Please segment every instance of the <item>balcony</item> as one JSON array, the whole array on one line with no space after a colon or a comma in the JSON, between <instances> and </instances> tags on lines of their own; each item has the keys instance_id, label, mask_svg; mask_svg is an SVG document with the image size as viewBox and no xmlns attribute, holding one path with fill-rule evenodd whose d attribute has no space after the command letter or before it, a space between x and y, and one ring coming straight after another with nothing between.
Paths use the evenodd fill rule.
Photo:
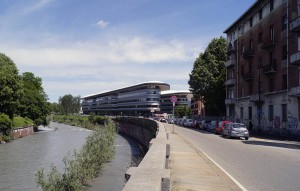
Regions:
<instances>
[{"instance_id":1,"label":"balcony","mask_svg":"<svg viewBox=\"0 0 300 191\"><path fill-rule=\"evenodd\" d=\"M262 70L265 75L270 75L275 74L277 70L276 65L276 60L273 60L273 63L262 67Z\"/></svg>"},{"instance_id":2,"label":"balcony","mask_svg":"<svg viewBox=\"0 0 300 191\"><path fill-rule=\"evenodd\" d=\"M289 96L295 96L300 97L300 86L297 86L289 89L289 94L288 92Z\"/></svg>"},{"instance_id":3,"label":"balcony","mask_svg":"<svg viewBox=\"0 0 300 191\"><path fill-rule=\"evenodd\" d=\"M298 17L290 23L290 31L295 32L300 32L300 17Z\"/></svg>"},{"instance_id":4,"label":"balcony","mask_svg":"<svg viewBox=\"0 0 300 191\"><path fill-rule=\"evenodd\" d=\"M254 78L253 73L251 72L247 73L245 73L241 75L242 79L246 81L252 81Z\"/></svg>"},{"instance_id":5,"label":"balcony","mask_svg":"<svg viewBox=\"0 0 300 191\"><path fill-rule=\"evenodd\" d=\"M263 94L258 95L260 94L253 94L255 95L250 95L250 100L248 101L252 102L256 102L257 103L266 101L265 100L265 98Z\"/></svg>"},{"instance_id":6,"label":"balcony","mask_svg":"<svg viewBox=\"0 0 300 191\"><path fill-rule=\"evenodd\" d=\"M253 57L254 55L254 51L250 49L248 49L244 51L243 54L243 58L245 59L249 59Z\"/></svg>"},{"instance_id":7,"label":"balcony","mask_svg":"<svg viewBox=\"0 0 300 191\"><path fill-rule=\"evenodd\" d=\"M234 86L235 84L235 79L229 79L225 81L225 86Z\"/></svg>"},{"instance_id":8,"label":"balcony","mask_svg":"<svg viewBox=\"0 0 300 191\"><path fill-rule=\"evenodd\" d=\"M236 64L236 60L234 56L231 56L230 59L231 60L228 60L225 64L226 69L228 67L234 66Z\"/></svg>"},{"instance_id":9,"label":"balcony","mask_svg":"<svg viewBox=\"0 0 300 191\"><path fill-rule=\"evenodd\" d=\"M292 54L290 57L290 64L292 64L300 66L300 52L299 52Z\"/></svg>"},{"instance_id":10,"label":"balcony","mask_svg":"<svg viewBox=\"0 0 300 191\"><path fill-rule=\"evenodd\" d=\"M276 46L277 42L273 39L274 40L269 40L265 42L263 42L259 44L259 48L267 50L274 48Z\"/></svg>"},{"instance_id":11,"label":"balcony","mask_svg":"<svg viewBox=\"0 0 300 191\"><path fill-rule=\"evenodd\" d=\"M233 45L230 43L229 44L227 48L227 54L229 55L233 54L235 50Z\"/></svg>"},{"instance_id":12,"label":"balcony","mask_svg":"<svg viewBox=\"0 0 300 191\"><path fill-rule=\"evenodd\" d=\"M236 104L236 102L235 98L226 98L225 100L225 104L228 105L232 105Z\"/></svg>"}]
</instances>

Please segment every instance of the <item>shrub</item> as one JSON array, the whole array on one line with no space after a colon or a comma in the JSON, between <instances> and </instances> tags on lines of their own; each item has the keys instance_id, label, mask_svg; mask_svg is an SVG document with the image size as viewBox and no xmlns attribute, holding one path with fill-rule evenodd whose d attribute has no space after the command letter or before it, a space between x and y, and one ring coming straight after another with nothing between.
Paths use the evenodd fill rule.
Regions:
<instances>
[{"instance_id":1,"label":"shrub","mask_svg":"<svg viewBox=\"0 0 300 191\"><path fill-rule=\"evenodd\" d=\"M6 136L11 134L12 130L12 122L9 118L8 115L2 113L1 115L0 113L0 132L2 132L4 136L5 134Z\"/></svg>"},{"instance_id":2,"label":"shrub","mask_svg":"<svg viewBox=\"0 0 300 191\"><path fill-rule=\"evenodd\" d=\"M45 191L60 190L64 190L75 191L84 190L88 180L94 178L101 169L103 164L114 156L115 150L114 142L116 134L115 129L115 124L109 119L106 126L98 127L95 130L87 139L85 143L80 151L75 150L72 156L65 157L63 161L64 161L65 166L64 170L61 174L54 165L51 166L50 173L46 176L43 169L37 171L36 177L36 181L39 186Z\"/></svg>"}]
</instances>

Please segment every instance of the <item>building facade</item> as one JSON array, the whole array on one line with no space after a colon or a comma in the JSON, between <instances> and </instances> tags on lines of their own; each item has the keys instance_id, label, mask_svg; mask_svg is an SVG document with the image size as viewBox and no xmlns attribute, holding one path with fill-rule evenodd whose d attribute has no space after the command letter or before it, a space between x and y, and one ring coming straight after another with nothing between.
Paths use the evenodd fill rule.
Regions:
<instances>
[{"instance_id":1,"label":"building facade","mask_svg":"<svg viewBox=\"0 0 300 191\"><path fill-rule=\"evenodd\" d=\"M82 98L82 110L83 114L88 114L92 112L96 114L103 115L119 115L150 116L152 113L160 111L160 101L161 91L170 90L170 85L166 83L160 82L154 82L148 82L142 83L135 85L101 93L92 95L86 96Z\"/></svg>"},{"instance_id":2,"label":"building facade","mask_svg":"<svg viewBox=\"0 0 300 191\"><path fill-rule=\"evenodd\" d=\"M195 97L192 97L191 102L191 108L192 114L194 118L201 118L205 117L205 111L203 102L199 100L194 98Z\"/></svg>"},{"instance_id":3,"label":"building facade","mask_svg":"<svg viewBox=\"0 0 300 191\"><path fill-rule=\"evenodd\" d=\"M227 117L233 120L243 122L247 124L251 120L256 130L281 133L287 132L294 135L298 134L300 129L298 126L299 120L300 102L299 98L300 94L300 11L300 0L257 0L249 9L230 26L224 31L227 35L228 49L228 57L225 66L227 70L226 83L226 101L225 99Z\"/></svg>"},{"instance_id":4,"label":"building facade","mask_svg":"<svg viewBox=\"0 0 300 191\"><path fill-rule=\"evenodd\" d=\"M189 91L180 91L171 90L167 91L163 91L161 92L161 96L160 105L161 109L160 113L164 113L171 114L173 113L173 103L171 102L171 98L172 96L176 96L177 98L177 102L175 103L175 107L179 105L183 105L189 107L191 106L191 100L193 96L191 92Z\"/></svg>"}]
</instances>

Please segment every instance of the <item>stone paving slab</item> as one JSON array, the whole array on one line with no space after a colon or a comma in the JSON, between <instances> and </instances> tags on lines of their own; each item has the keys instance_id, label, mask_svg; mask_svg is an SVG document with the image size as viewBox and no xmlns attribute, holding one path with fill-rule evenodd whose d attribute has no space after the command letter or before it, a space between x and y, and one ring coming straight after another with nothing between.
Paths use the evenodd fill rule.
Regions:
<instances>
[{"instance_id":1,"label":"stone paving slab","mask_svg":"<svg viewBox=\"0 0 300 191\"><path fill-rule=\"evenodd\" d=\"M169 166L171 173L171 178L170 182L172 191L203 191L201 190L210 191L238 191L243 190L229 177L215 164L199 150L193 146L193 145L178 134L172 132L167 128L167 132L169 133L170 153L169 162Z\"/></svg>"}]
</instances>

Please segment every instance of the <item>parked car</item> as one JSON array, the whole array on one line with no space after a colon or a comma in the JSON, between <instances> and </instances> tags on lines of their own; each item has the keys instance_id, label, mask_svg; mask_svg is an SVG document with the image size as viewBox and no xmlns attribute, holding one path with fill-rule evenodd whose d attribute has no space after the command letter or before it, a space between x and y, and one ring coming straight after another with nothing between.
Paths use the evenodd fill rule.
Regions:
<instances>
[{"instance_id":1,"label":"parked car","mask_svg":"<svg viewBox=\"0 0 300 191\"><path fill-rule=\"evenodd\" d=\"M248 140L249 138L249 131L247 129L245 124L241 123L230 123L226 124L222 135L223 137L227 136L229 138L240 138L242 137L246 139L244 140Z\"/></svg>"},{"instance_id":2,"label":"parked car","mask_svg":"<svg viewBox=\"0 0 300 191\"><path fill-rule=\"evenodd\" d=\"M230 123L232 121L228 121L226 120L224 121L220 121L218 125L215 130L216 135L217 134L221 134L220 135L222 134L226 124Z\"/></svg>"},{"instance_id":3,"label":"parked car","mask_svg":"<svg viewBox=\"0 0 300 191\"><path fill-rule=\"evenodd\" d=\"M193 121L192 119L187 119L185 120L183 125L186 127L192 127Z\"/></svg>"},{"instance_id":4,"label":"parked car","mask_svg":"<svg viewBox=\"0 0 300 191\"><path fill-rule=\"evenodd\" d=\"M168 121L164 118L162 118L158 121L165 123Z\"/></svg>"},{"instance_id":5,"label":"parked car","mask_svg":"<svg viewBox=\"0 0 300 191\"><path fill-rule=\"evenodd\" d=\"M201 129L203 130L207 130L208 129L208 125L212 122L209 120L203 120L202 123Z\"/></svg>"},{"instance_id":6,"label":"parked car","mask_svg":"<svg viewBox=\"0 0 300 191\"><path fill-rule=\"evenodd\" d=\"M207 131L210 132L215 132L215 130L218 125L218 121L214 120L212 121L211 122L211 123L207 125Z\"/></svg>"},{"instance_id":7,"label":"parked car","mask_svg":"<svg viewBox=\"0 0 300 191\"><path fill-rule=\"evenodd\" d=\"M199 120L194 120L192 126L192 128L200 129L201 123L203 121Z\"/></svg>"}]
</instances>

